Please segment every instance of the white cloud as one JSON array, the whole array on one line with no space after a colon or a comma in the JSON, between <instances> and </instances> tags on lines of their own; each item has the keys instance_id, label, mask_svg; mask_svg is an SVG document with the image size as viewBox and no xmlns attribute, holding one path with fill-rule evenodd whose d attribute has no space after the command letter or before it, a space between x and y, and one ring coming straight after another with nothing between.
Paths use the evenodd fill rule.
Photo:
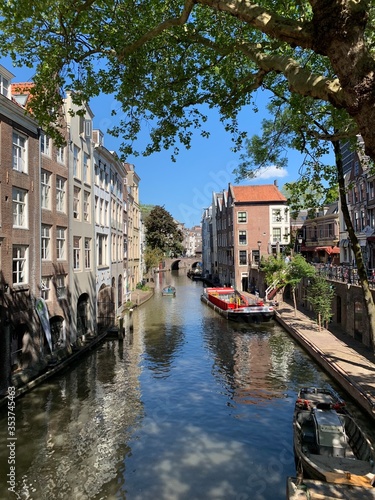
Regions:
<instances>
[{"instance_id":1,"label":"white cloud","mask_svg":"<svg viewBox=\"0 0 375 500\"><path fill-rule=\"evenodd\" d=\"M260 168L254 172L255 174L254 179L261 179L278 178L282 178L288 176L288 171L284 168L279 168L275 166L271 166L267 167L264 167Z\"/></svg>"}]
</instances>

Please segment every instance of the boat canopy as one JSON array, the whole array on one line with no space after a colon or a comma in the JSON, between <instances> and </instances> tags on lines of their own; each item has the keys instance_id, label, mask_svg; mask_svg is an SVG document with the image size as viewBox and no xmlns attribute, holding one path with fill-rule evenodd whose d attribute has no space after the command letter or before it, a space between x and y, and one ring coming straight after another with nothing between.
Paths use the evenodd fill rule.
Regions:
<instances>
[{"instance_id":1,"label":"boat canopy","mask_svg":"<svg viewBox=\"0 0 375 500\"><path fill-rule=\"evenodd\" d=\"M314 417L316 424L317 441L319 449L319 454L333 456L345 456L345 451L347 443L347 439L344 426L337 412L333 410L324 410L314 409Z\"/></svg>"}]
</instances>

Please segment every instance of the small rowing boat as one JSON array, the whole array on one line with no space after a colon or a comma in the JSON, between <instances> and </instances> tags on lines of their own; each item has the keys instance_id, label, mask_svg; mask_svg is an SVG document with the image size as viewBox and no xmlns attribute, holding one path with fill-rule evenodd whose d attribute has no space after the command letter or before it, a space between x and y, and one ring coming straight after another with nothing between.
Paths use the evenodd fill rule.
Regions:
<instances>
[{"instance_id":1,"label":"small rowing boat","mask_svg":"<svg viewBox=\"0 0 375 500\"><path fill-rule=\"evenodd\" d=\"M366 487L373 487L375 479L375 451L371 443L346 409L344 401L332 391L324 389L309 389L300 390L296 401L293 421L294 449L297 471L302 477L338 484Z\"/></svg>"}]
</instances>

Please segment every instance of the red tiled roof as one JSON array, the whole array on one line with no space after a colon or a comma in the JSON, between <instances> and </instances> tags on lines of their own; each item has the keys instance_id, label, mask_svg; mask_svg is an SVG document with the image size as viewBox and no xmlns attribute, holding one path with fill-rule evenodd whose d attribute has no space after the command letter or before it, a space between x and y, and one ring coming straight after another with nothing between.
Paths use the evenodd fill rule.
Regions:
<instances>
[{"instance_id":1,"label":"red tiled roof","mask_svg":"<svg viewBox=\"0 0 375 500\"><path fill-rule=\"evenodd\" d=\"M231 186L231 187L235 202L283 202L287 201L285 197L273 183L268 185L240 186Z\"/></svg>"}]
</instances>

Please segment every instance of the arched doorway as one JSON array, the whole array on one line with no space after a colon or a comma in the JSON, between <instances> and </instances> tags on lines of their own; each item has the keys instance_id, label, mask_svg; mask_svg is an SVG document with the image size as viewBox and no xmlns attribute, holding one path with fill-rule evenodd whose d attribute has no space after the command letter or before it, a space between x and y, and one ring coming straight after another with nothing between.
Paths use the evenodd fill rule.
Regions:
<instances>
[{"instance_id":1,"label":"arched doorway","mask_svg":"<svg viewBox=\"0 0 375 500\"><path fill-rule=\"evenodd\" d=\"M98 331L100 332L114 324L115 313L114 288L103 284L100 289L98 293L97 306L97 323Z\"/></svg>"},{"instance_id":2,"label":"arched doorway","mask_svg":"<svg viewBox=\"0 0 375 500\"><path fill-rule=\"evenodd\" d=\"M89 298L88 294L84 293L79 297L77 305L77 337L80 337L86 334L88 330L88 308Z\"/></svg>"},{"instance_id":3,"label":"arched doorway","mask_svg":"<svg viewBox=\"0 0 375 500\"><path fill-rule=\"evenodd\" d=\"M122 275L119 275L118 280L118 307L121 307L123 300L123 294L122 279Z\"/></svg>"},{"instance_id":4,"label":"arched doorway","mask_svg":"<svg viewBox=\"0 0 375 500\"><path fill-rule=\"evenodd\" d=\"M64 346L66 341L65 334L65 330L64 326L65 322L63 317L56 315L51 318L50 321L51 336L52 340L53 348L58 348Z\"/></svg>"}]
</instances>

